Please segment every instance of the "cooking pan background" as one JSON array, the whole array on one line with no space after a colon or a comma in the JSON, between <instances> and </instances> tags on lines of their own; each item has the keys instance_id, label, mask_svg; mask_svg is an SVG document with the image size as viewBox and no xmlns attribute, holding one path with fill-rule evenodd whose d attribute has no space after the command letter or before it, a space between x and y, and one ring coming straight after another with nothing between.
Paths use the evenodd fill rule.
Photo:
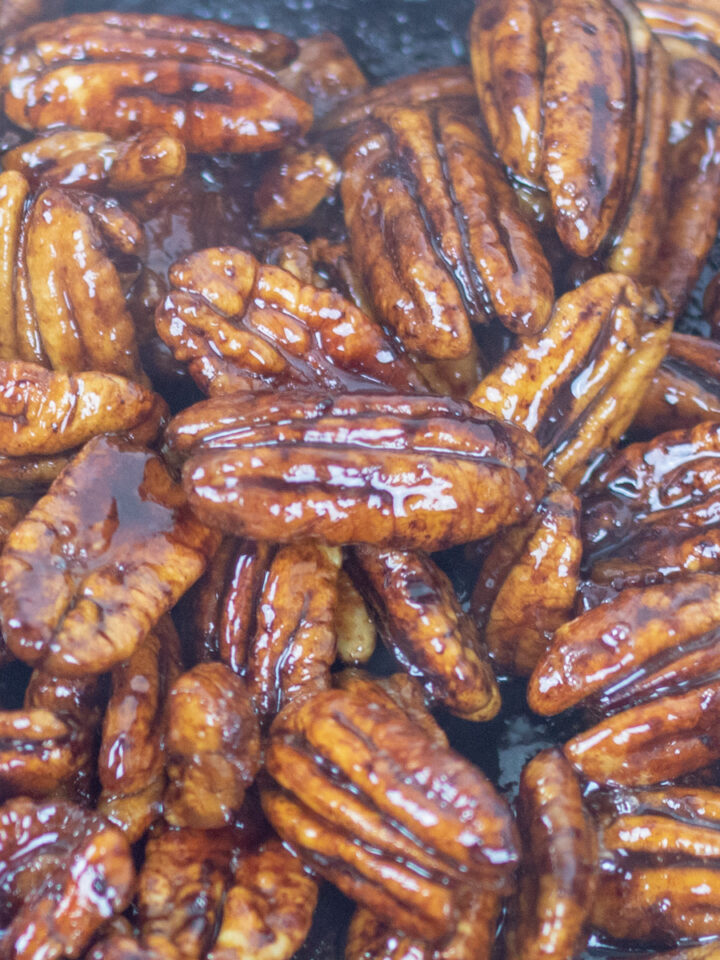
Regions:
<instances>
[{"instance_id":1,"label":"cooking pan background","mask_svg":"<svg viewBox=\"0 0 720 960\"><path fill-rule=\"evenodd\" d=\"M232 23L273 29L294 36L307 36L327 30L339 34L372 81L376 83L423 69L467 61L467 31L475 0L204 0L79 0L67 0L67 13L109 9L163 13L210 18ZM524 708L523 684L508 682L501 684L504 706L498 718L488 724L474 724L444 715L439 717L451 740L452 745L480 766L510 800L514 798L522 765L541 749L567 740L575 731L572 721L546 721L533 716ZM343 960L345 930L354 905L328 885L323 890L310 937L294 960ZM685 332L707 335L707 329L700 318L701 293L711 274L720 268L720 242L717 242L685 318L680 325ZM438 558L465 598L473 576L461 549ZM585 958L625 958L631 951L593 942ZM391 670L390 662L378 663L379 668Z\"/></svg>"}]
</instances>

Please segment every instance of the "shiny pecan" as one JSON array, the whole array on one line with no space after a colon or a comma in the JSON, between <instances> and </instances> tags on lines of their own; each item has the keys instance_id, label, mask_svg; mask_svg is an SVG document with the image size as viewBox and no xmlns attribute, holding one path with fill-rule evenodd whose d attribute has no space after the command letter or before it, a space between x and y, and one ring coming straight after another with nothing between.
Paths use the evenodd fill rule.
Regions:
<instances>
[{"instance_id":1,"label":"shiny pecan","mask_svg":"<svg viewBox=\"0 0 720 960\"><path fill-rule=\"evenodd\" d=\"M457 716L476 721L493 719L500 707L500 693L474 621L462 608L447 576L425 554L363 546L350 549L349 563L355 582L369 601L374 612L382 639L403 668L420 681L431 699L437 701Z\"/></svg>"},{"instance_id":2,"label":"shiny pecan","mask_svg":"<svg viewBox=\"0 0 720 960\"><path fill-rule=\"evenodd\" d=\"M720 491L720 424L705 422L685 430L672 431L647 442L629 445L609 459L590 484L583 499L583 562L587 573L596 582L617 585L650 582L687 572L720 570L720 540L716 518Z\"/></svg>"},{"instance_id":3,"label":"shiny pecan","mask_svg":"<svg viewBox=\"0 0 720 960\"><path fill-rule=\"evenodd\" d=\"M512 331L530 335L545 327L553 302L552 276L541 246L521 214L513 190L486 143L473 115L443 105L413 109L405 106L376 108L374 122L353 140L344 157L341 190L354 261L371 298L378 318L392 327L410 351L426 358L459 358L468 354L472 340L471 325L496 315Z\"/></svg>"},{"instance_id":4,"label":"shiny pecan","mask_svg":"<svg viewBox=\"0 0 720 960\"><path fill-rule=\"evenodd\" d=\"M720 757L720 742L715 733L720 711L720 688L716 678L720 657L717 628L720 623L720 578L702 573L660 585L626 590L559 628L545 657L538 664L529 682L528 701L534 711L548 716L582 703L607 717L566 743L565 755L584 776L598 782L641 786L671 779L702 768Z\"/></svg>"},{"instance_id":5,"label":"shiny pecan","mask_svg":"<svg viewBox=\"0 0 720 960\"><path fill-rule=\"evenodd\" d=\"M105 133L119 139L151 126L178 137L191 152L249 152L278 148L306 131L312 120L312 108L279 85L274 70L285 65L297 50L294 43L279 34L175 17L129 13L78 14L49 24L40 23L18 34L4 48L0 64L0 85L5 89L4 108L10 118L24 129L39 130L61 125Z\"/></svg>"},{"instance_id":6,"label":"shiny pecan","mask_svg":"<svg viewBox=\"0 0 720 960\"><path fill-rule=\"evenodd\" d=\"M366 603L345 569L338 571L337 592L337 604L335 610L334 625L336 636L338 658L344 663L350 665L362 665L370 659L376 648L376 628Z\"/></svg>"},{"instance_id":7,"label":"shiny pecan","mask_svg":"<svg viewBox=\"0 0 720 960\"><path fill-rule=\"evenodd\" d=\"M312 105L316 120L320 119L339 104L354 95L363 93L368 88L368 82L361 69L339 36L327 31L314 36L298 39L297 44L297 55L287 66L278 72L278 79L282 86Z\"/></svg>"},{"instance_id":8,"label":"shiny pecan","mask_svg":"<svg viewBox=\"0 0 720 960\"><path fill-rule=\"evenodd\" d=\"M132 893L134 871L130 849L123 835L97 814L65 802L35 803L26 798L18 798L0 806L0 886L4 890L2 956L17 960L54 960L58 958L79 956L108 918L126 909Z\"/></svg>"},{"instance_id":9,"label":"shiny pecan","mask_svg":"<svg viewBox=\"0 0 720 960\"><path fill-rule=\"evenodd\" d=\"M300 860L287 851L277 839L271 839L257 851L241 858L224 901L222 922L213 948L207 960L289 960L303 944L309 931L317 900L318 884L305 871Z\"/></svg>"},{"instance_id":10,"label":"shiny pecan","mask_svg":"<svg viewBox=\"0 0 720 960\"><path fill-rule=\"evenodd\" d=\"M323 148L314 147L301 150L288 148L264 174L255 193L255 202L260 228L264 230L282 229L300 226L306 222L320 204L331 196L340 179L340 170L330 155Z\"/></svg>"},{"instance_id":11,"label":"shiny pecan","mask_svg":"<svg viewBox=\"0 0 720 960\"><path fill-rule=\"evenodd\" d=\"M535 960L541 958L572 960L584 947L587 939L588 917L592 907L595 879L596 857L595 827L584 806L579 783L571 767L558 750L547 750L535 756L522 771L518 804L518 824L524 851L519 894L511 909L506 935L506 954L509 960Z\"/></svg>"},{"instance_id":12,"label":"shiny pecan","mask_svg":"<svg viewBox=\"0 0 720 960\"><path fill-rule=\"evenodd\" d=\"M686 939L696 940L720 934L720 885L716 868L720 852L718 825L720 818L720 792L716 789L671 786L653 790L617 794L600 813L600 866L597 891L593 900L592 921L595 926L617 938L673 946Z\"/></svg>"},{"instance_id":13,"label":"shiny pecan","mask_svg":"<svg viewBox=\"0 0 720 960\"><path fill-rule=\"evenodd\" d=\"M603 274L587 281L558 300L546 331L508 351L498 365L481 382L470 401L489 412L526 428L537 437L551 475L573 490L600 453L617 441L632 421L641 402L645 386L663 358L671 331L663 301L657 292L639 287L634 281L619 274Z\"/></svg>"},{"instance_id":14,"label":"shiny pecan","mask_svg":"<svg viewBox=\"0 0 720 960\"><path fill-rule=\"evenodd\" d=\"M397 707L370 701L357 692L333 689L292 704L274 721L266 754L266 769L278 784L263 789L263 809L284 842L320 874L393 925L422 938L435 939L454 930L464 889L477 882L486 890L506 890L517 858L514 827L508 808L481 773L456 754L439 745Z\"/></svg>"},{"instance_id":15,"label":"shiny pecan","mask_svg":"<svg viewBox=\"0 0 720 960\"><path fill-rule=\"evenodd\" d=\"M280 268L259 263L251 254L228 246L197 252L174 264L170 272L171 291L155 315L158 332L180 360L188 363L190 372L203 391L216 395L242 389L261 389L295 383L342 390L365 389L386 384L396 390L422 389L422 382L409 360L377 324L339 294L302 283Z\"/></svg>"},{"instance_id":16,"label":"shiny pecan","mask_svg":"<svg viewBox=\"0 0 720 960\"><path fill-rule=\"evenodd\" d=\"M183 474L191 502L198 515L238 535L280 542L312 537L337 545L355 541L405 549L434 549L487 536L503 526L525 520L544 491L546 476L535 457L536 444L525 432L461 403L439 398L373 394L359 394L333 397L323 393L297 390L274 394L238 394L202 402L174 419L168 429L168 439L177 454L191 453Z\"/></svg>"},{"instance_id":17,"label":"shiny pecan","mask_svg":"<svg viewBox=\"0 0 720 960\"><path fill-rule=\"evenodd\" d=\"M258 724L245 683L222 663L200 664L181 676L170 689L167 725L167 771L169 783L164 799L165 819L174 826L205 828L218 828L230 823L242 805L246 789L254 779L260 765L260 737Z\"/></svg>"},{"instance_id":18,"label":"shiny pecan","mask_svg":"<svg viewBox=\"0 0 720 960\"><path fill-rule=\"evenodd\" d=\"M637 5L655 34L665 39L671 37L692 40L701 46L720 47L720 13L711 0L638 0Z\"/></svg>"},{"instance_id":19,"label":"shiny pecan","mask_svg":"<svg viewBox=\"0 0 720 960\"><path fill-rule=\"evenodd\" d=\"M113 438L97 437L89 442L10 535L0 562L0 614L6 643L18 657L49 672L67 676L101 673L129 657L140 641L204 570L205 562L218 543L218 537L191 514L183 494L158 455Z\"/></svg>"},{"instance_id":20,"label":"shiny pecan","mask_svg":"<svg viewBox=\"0 0 720 960\"><path fill-rule=\"evenodd\" d=\"M560 485L552 485L537 507L531 519L498 535L484 561L472 595L471 608L491 655L499 667L521 676L527 676L548 647L554 631L568 619L574 604L579 580L582 548L578 499Z\"/></svg>"},{"instance_id":21,"label":"shiny pecan","mask_svg":"<svg viewBox=\"0 0 720 960\"><path fill-rule=\"evenodd\" d=\"M90 761L92 739L87 730L69 717L63 718L45 709L27 709L14 711L0 711L0 798L22 795L38 798L66 793L75 800L75 780L78 774Z\"/></svg>"},{"instance_id":22,"label":"shiny pecan","mask_svg":"<svg viewBox=\"0 0 720 960\"><path fill-rule=\"evenodd\" d=\"M170 619L166 614L138 646L128 660L114 668L111 675L112 693L103 719L102 738L98 760L98 775L102 789L96 809L121 828L132 844L140 839L150 825L162 813L162 798L165 788L165 754L164 733L167 692L182 671L178 636Z\"/></svg>"}]
</instances>

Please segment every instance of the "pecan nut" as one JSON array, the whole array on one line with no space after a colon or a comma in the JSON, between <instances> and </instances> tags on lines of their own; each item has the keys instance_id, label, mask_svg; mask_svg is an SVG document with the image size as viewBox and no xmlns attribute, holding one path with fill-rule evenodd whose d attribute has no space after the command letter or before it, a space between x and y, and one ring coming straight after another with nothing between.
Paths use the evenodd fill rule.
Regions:
<instances>
[{"instance_id":1,"label":"pecan nut","mask_svg":"<svg viewBox=\"0 0 720 960\"><path fill-rule=\"evenodd\" d=\"M0 711L0 796L4 798L21 795L38 798L56 794L66 787L71 794L74 779L78 773L90 760L90 743L82 728L70 718L62 718L44 708L12 711Z\"/></svg>"},{"instance_id":2,"label":"pecan nut","mask_svg":"<svg viewBox=\"0 0 720 960\"><path fill-rule=\"evenodd\" d=\"M4 107L9 117L23 129L40 130L60 125L102 132L119 139L149 127L159 128L179 138L191 152L250 152L275 149L306 132L312 120L312 108L278 84L274 70L285 65L297 50L293 42L274 33L165 16L128 13L79 14L48 24L40 23L16 35L2 50L0 84L5 91Z\"/></svg>"},{"instance_id":3,"label":"pecan nut","mask_svg":"<svg viewBox=\"0 0 720 960\"><path fill-rule=\"evenodd\" d=\"M345 569L341 569L338 574L338 596L334 622L336 637L338 658L345 664L358 666L368 662L376 648L376 631L374 622L363 598Z\"/></svg>"},{"instance_id":4,"label":"pecan nut","mask_svg":"<svg viewBox=\"0 0 720 960\"><path fill-rule=\"evenodd\" d=\"M363 93L368 88L368 82L361 69L349 52L342 39L334 34L326 31L314 36L298 39L297 44L297 55L287 66L278 72L278 79L285 88L312 105L315 117L318 121L340 103L357 94Z\"/></svg>"},{"instance_id":5,"label":"pecan nut","mask_svg":"<svg viewBox=\"0 0 720 960\"><path fill-rule=\"evenodd\" d=\"M255 194L255 202L260 228L264 230L284 229L301 226L309 219L320 204L331 196L340 180L340 170L330 155L323 149L317 147L301 150L288 149L264 175Z\"/></svg>"},{"instance_id":6,"label":"pecan nut","mask_svg":"<svg viewBox=\"0 0 720 960\"><path fill-rule=\"evenodd\" d=\"M324 877L395 926L423 939L436 939L454 928L463 891L472 883L481 883L486 890L506 890L517 858L514 827L509 811L483 775L460 757L436 743L401 710L346 690L323 692L290 705L273 723L266 755L266 769L278 784L263 789L263 809L284 842Z\"/></svg>"},{"instance_id":7,"label":"pecan nut","mask_svg":"<svg viewBox=\"0 0 720 960\"><path fill-rule=\"evenodd\" d=\"M238 394L206 401L177 416L168 429L168 441L178 454L190 452L183 479L196 515L235 534L262 540L285 541L314 537L331 544L362 542L389 547L431 550L487 536L528 516L545 488L545 472L535 459L536 445L526 433L461 403L438 398L374 394L359 394L333 397L323 393L294 391L268 395ZM266 497L271 485L274 498Z\"/></svg>"}]
</instances>

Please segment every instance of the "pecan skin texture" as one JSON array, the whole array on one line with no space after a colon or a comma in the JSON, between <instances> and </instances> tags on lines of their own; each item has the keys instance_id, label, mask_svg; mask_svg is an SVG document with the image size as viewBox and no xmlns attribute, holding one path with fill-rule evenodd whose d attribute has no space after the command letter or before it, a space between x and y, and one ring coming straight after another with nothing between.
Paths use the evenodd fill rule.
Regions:
<instances>
[{"instance_id":1,"label":"pecan skin texture","mask_svg":"<svg viewBox=\"0 0 720 960\"><path fill-rule=\"evenodd\" d=\"M26 130L40 130L60 125L102 132L119 139L151 126L178 137L191 152L242 152L277 149L306 131L312 120L312 108L277 84L273 68L284 65L296 50L292 41L272 33L156 15L99 13L77 15L49 24L38 24L15 36L2 52L0 82L5 89L4 108L13 121ZM200 83L205 87L205 96L193 96ZM148 95L148 71L152 71L151 91Z\"/></svg>"},{"instance_id":2,"label":"pecan skin texture","mask_svg":"<svg viewBox=\"0 0 720 960\"><path fill-rule=\"evenodd\" d=\"M422 389L422 381L410 362L377 324L336 292L301 283L280 268L261 264L250 254L228 246L196 252L173 265L170 271L171 292L156 312L157 331L179 360L189 363L190 373L204 392L214 395L249 389L261 390L293 383L346 391L371 388L378 383L400 391Z\"/></svg>"},{"instance_id":3,"label":"pecan skin texture","mask_svg":"<svg viewBox=\"0 0 720 960\"><path fill-rule=\"evenodd\" d=\"M116 439L97 437L89 442L52 487L10 535L0 562L2 585L0 605L4 636L11 650L23 660L58 675L73 676L102 673L131 655L140 640L200 575L219 538L190 513L181 489L175 484L159 456Z\"/></svg>"},{"instance_id":4,"label":"pecan skin texture","mask_svg":"<svg viewBox=\"0 0 720 960\"><path fill-rule=\"evenodd\" d=\"M52 960L67 956L79 956L108 918L123 911L130 901L134 879L134 870L129 846L121 833L96 814L65 802L34 803L26 798L18 798L0 806L0 882L9 895L9 902L19 904L3 933L1 955L14 960Z\"/></svg>"},{"instance_id":5,"label":"pecan skin texture","mask_svg":"<svg viewBox=\"0 0 720 960\"><path fill-rule=\"evenodd\" d=\"M222 827L229 823L242 805L246 789L254 779L260 764L260 738L258 724L244 682L223 664L207 663L198 665L178 679L169 692L167 743L168 758L167 765L169 785L164 798L164 815L170 825L205 829Z\"/></svg>"},{"instance_id":6,"label":"pecan skin texture","mask_svg":"<svg viewBox=\"0 0 720 960\"><path fill-rule=\"evenodd\" d=\"M326 691L291 705L274 721L266 754L266 770L279 784L263 790L263 809L282 840L323 876L394 925L422 938L433 940L451 931L458 918L459 900L466 885L477 879L488 890L506 888L517 858L514 827L508 810L479 771L447 749L435 744L403 711L343 690ZM409 864L424 871L425 878L410 880Z\"/></svg>"},{"instance_id":7,"label":"pecan skin texture","mask_svg":"<svg viewBox=\"0 0 720 960\"><path fill-rule=\"evenodd\" d=\"M178 455L191 451L184 469L184 484L196 515L237 535L262 540L285 541L311 537L333 544L364 542L389 547L432 550L489 535L504 525L519 522L529 515L545 487L545 473L534 458L535 444L525 433L460 403L438 398L363 394L334 398L322 393L293 391L269 395L237 395L206 401L175 418L168 430L168 442Z\"/></svg>"}]
</instances>

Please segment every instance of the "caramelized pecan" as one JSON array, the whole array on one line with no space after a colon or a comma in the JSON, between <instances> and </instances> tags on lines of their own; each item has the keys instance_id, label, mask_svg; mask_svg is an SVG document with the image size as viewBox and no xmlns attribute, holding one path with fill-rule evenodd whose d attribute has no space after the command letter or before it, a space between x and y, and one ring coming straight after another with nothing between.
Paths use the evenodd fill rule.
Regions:
<instances>
[{"instance_id":1,"label":"caramelized pecan","mask_svg":"<svg viewBox=\"0 0 720 960\"><path fill-rule=\"evenodd\" d=\"M38 798L54 794L65 788L72 795L73 782L78 772L90 761L90 744L86 731L70 718L62 718L45 709L28 709L13 711L0 711L0 798L22 795Z\"/></svg>"},{"instance_id":2,"label":"caramelized pecan","mask_svg":"<svg viewBox=\"0 0 720 960\"><path fill-rule=\"evenodd\" d=\"M668 37L687 39L712 47L720 47L720 13L710 0L638 0L637 5L653 32L664 39Z\"/></svg>"},{"instance_id":3,"label":"caramelized pecan","mask_svg":"<svg viewBox=\"0 0 720 960\"><path fill-rule=\"evenodd\" d=\"M362 665L370 659L376 648L376 628L365 601L345 569L338 571L337 592L337 605L335 611L334 625L336 636L338 658L344 663L351 665Z\"/></svg>"},{"instance_id":4,"label":"caramelized pecan","mask_svg":"<svg viewBox=\"0 0 720 960\"><path fill-rule=\"evenodd\" d=\"M302 150L288 149L264 175L258 187L255 198L259 226L264 230L282 229L300 226L307 221L321 202L331 196L340 179L340 170L326 150L315 147Z\"/></svg>"},{"instance_id":5,"label":"caramelized pecan","mask_svg":"<svg viewBox=\"0 0 720 960\"><path fill-rule=\"evenodd\" d=\"M350 54L341 38L328 31L296 41L298 52L294 59L278 73L278 79L285 88L312 105L316 120L322 118L333 108L353 95L362 93L368 88L368 82L359 66Z\"/></svg>"}]
</instances>

